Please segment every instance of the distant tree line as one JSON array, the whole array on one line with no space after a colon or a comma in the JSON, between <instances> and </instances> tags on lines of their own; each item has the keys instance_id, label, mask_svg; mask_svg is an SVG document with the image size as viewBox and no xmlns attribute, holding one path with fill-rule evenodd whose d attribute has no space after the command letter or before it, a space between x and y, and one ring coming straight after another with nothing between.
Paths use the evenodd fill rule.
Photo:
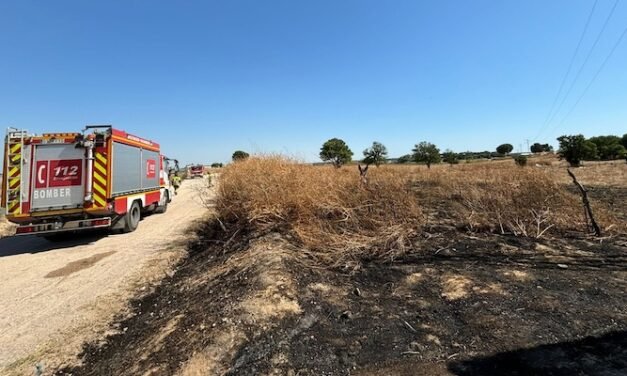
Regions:
<instances>
[{"instance_id":1,"label":"distant tree line","mask_svg":"<svg viewBox=\"0 0 627 376\"><path fill-rule=\"evenodd\" d=\"M439 148L435 144L425 141L415 144L411 154L407 154L395 159L389 159L387 149L382 143L375 141L370 148L366 148L363 152L364 158L358 162L368 165L373 164L377 166L386 163L396 163L400 164L409 163L417 163L424 164L429 168L434 164L444 162L452 165L459 163L460 160L483 159L489 159L506 156L514 150L512 144L502 144L498 146L494 152L487 151L479 152L468 152L456 153L448 149L441 153ZM353 153L346 143L342 140L337 138L332 138L324 143L321 148L319 155L322 161L332 163L335 167L340 167L345 164L352 162ZM547 144L547 149L551 148Z\"/></svg>"},{"instance_id":2,"label":"distant tree line","mask_svg":"<svg viewBox=\"0 0 627 376\"><path fill-rule=\"evenodd\" d=\"M387 148L381 142L375 141L370 147L363 150L363 158L359 162L368 165L372 164L376 166L387 163L417 163L424 164L429 168L434 164L443 162L452 165L456 164L463 160L486 159L500 158L510 155L514 149L512 144L506 143L498 145L494 151L473 152L469 151L456 153L448 149L441 153L439 148L435 144L425 141L415 144L411 153L403 155L395 159L388 158ZM572 166L580 166L582 161L593 160L606 160L627 159L627 133L621 137L612 135L592 137L588 139L580 135L564 135L557 138L559 144L558 155ZM344 140L337 138L332 138L325 142L320 149L319 157L324 162L328 162L339 168L343 165L352 162L354 154ZM530 151L535 154L542 153L554 153L553 147L548 144L535 143L530 146ZM240 150L233 152L232 158L234 162L248 158L249 154ZM517 165L524 167L527 163L527 157L520 154L512 154Z\"/></svg>"}]
</instances>

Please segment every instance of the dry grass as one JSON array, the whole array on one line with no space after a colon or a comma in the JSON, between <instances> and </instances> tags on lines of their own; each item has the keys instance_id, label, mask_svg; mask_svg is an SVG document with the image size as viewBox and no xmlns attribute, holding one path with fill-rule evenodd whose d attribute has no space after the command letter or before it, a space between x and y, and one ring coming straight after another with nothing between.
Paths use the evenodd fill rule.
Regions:
<instances>
[{"instance_id":1,"label":"dry grass","mask_svg":"<svg viewBox=\"0 0 627 376\"><path fill-rule=\"evenodd\" d=\"M218 188L216 208L222 221L257 231L276 230L286 230L297 237L320 260L335 263L348 257L361 256L380 257L404 250L409 244L409 240L422 226L423 216L411 188L410 176L398 170L382 168L372 169L367 186L361 183L356 168L350 167L338 169L328 166L309 166L281 157L261 157L232 164L223 169Z\"/></svg>"},{"instance_id":2,"label":"dry grass","mask_svg":"<svg viewBox=\"0 0 627 376\"><path fill-rule=\"evenodd\" d=\"M220 220L237 228L255 231L278 230L292 234L317 258L328 263L342 262L349 258L380 258L399 254L410 248L412 238L424 230L431 231L434 227L445 226L477 232L491 232L529 237L536 237L586 231L586 225L580 198L568 190L561 180L555 178L553 167L515 167L513 160L471 164L462 164L452 167L441 165L429 170L423 166L386 166L371 168L368 183L362 184L354 165L338 169L328 166L310 166L278 156L254 158L227 166L221 175L216 206ZM625 232L626 226L597 205L595 215L605 230Z\"/></svg>"},{"instance_id":3,"label":"dry grass","mask_svg":"<svg viewBox=\"0 0 627 376\"><path fill-rule=\"evenodd\" d=\"M584 161L581 167L572 169L582 184L600 187L623 187L627 188L627 163L623 160L616 160L612 161ZM564 184L570 185L572 182L566 171L569 166L565 160L560 160L556 154L545 154L529 157L528 166L546 171L557 181ZM483 165L488 164L493 165L498 162L484 162ZM510 164L513 165L513 161L509 160Z\"/></svg>"},{"instance_id":4,"label":"dry grass","mask_svg":"<svg viewBox=\"0 0 627 376\"><path fill-rule=\"evenodd\" d=\"M428 208L431 214L430 223L438 224L442 217L449 217L457 227L466 227L472 231L486 231L502 233L509 233L520 236L539 237L548 233L561 233L573 231L581 231L586 228L580 198L566 189L564 185L557 181L551 173L539 168L522 168L504 164L478 164L431 171L415 171L416 187L421 206ZM608 227L617 225L616 220L608 215L603 209L598 207L597 216L602 225Z\"/></svg>"},{"instance_id":5,"label":"dry grass","mask_svg":"<svg viewBox=\"0 0 627 376\"><path fill-rule=\"evenodd\" d=\"M605 187L620 187L627 188L627 162L620 160L615 161L591 162L585 162L582 167L572 169L580 182L586 186ZM566 172L565 164L558 166L552 165L551 172L559 182L566 184L572 184L571 179Z\"/></svg>"}]
</instances>

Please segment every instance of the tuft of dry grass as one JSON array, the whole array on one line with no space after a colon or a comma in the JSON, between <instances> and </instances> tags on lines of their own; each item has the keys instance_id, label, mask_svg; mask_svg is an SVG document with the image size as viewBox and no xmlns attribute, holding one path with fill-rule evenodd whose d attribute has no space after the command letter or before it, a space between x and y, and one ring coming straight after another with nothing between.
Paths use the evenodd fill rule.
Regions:
<instances>
[{"instance_id":1,"label":"tuft of dry grass","mask_svg":"<svg viewBox=\"0 0 627 376\"><path fill-rule=\"evenodd\" d=\"M223 169L217 189L216 208L221 221L256 231L287 230L305 245L317 259L335 264L351 257L383 257L405 250L409 244L409 239L418 232L423 222L423 216L411 188L410 176L394 169L372 168L369 174L367 185L361 182L356 167L349 166L339 169L328 166L310 166L279 156L257 157L231 164Z\"/></svg>"}]
</instances>

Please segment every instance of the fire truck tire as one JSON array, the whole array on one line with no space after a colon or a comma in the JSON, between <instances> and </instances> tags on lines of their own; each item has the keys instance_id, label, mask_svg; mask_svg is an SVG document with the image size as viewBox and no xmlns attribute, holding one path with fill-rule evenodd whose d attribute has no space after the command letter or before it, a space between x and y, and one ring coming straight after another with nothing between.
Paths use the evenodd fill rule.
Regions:
<instances>
[{"instance_id":1,"label":"fire truck tire","mask_svg":"<svg viewBox=\"0 0 627 376\"><path fill-rule=\"evenodd\" d=\"M125 216L125 220L124 233L128 233L132 232L136 230L139 224L141 217L141 209L139 204L136 200L131 206L131 207L128 211Z\"/></svg>"},{"instance_id":2,"label":"fire truck tire","mask_svg":"<svg viewBox=\"0 0 627 376\"><path fill-rule=\"evenodd\" d=\"M169 194L167 190L164 194L162 202L160 202L158 206L155 208L154 213L165 213L167 210L169 199Z\"/></svg>"}]
</instances>

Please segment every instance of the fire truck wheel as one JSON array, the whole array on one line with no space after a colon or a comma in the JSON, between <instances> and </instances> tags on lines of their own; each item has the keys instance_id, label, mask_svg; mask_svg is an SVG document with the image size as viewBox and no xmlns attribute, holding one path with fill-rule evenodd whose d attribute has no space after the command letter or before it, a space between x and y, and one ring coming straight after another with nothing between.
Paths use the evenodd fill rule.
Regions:
<instances>
[{"instance_id":1,"label":"fire truck wheel","mask_svg":"<svg viewBox=\"0 0 627 376\"><path fill-rule=\"evenodd\" d=\"M155 208L154 212L157 213L165 213L167 210L169 199L169 193L166 191L163 196L163 198L159 203L159 205Z\"/></svg>"},{"instance_id":2,"label":"fire truck wheel","mask_svg":"<svg viewBox=\"0 0 627 376\"><path fill-rule=\"evenodd\" d=\"M136 200L131 206L131 207L125 216L125 223L124 232L128 233L136 230L138 226L141 216L141 211L139 203Z\"/></svg>"}]
</instances>

